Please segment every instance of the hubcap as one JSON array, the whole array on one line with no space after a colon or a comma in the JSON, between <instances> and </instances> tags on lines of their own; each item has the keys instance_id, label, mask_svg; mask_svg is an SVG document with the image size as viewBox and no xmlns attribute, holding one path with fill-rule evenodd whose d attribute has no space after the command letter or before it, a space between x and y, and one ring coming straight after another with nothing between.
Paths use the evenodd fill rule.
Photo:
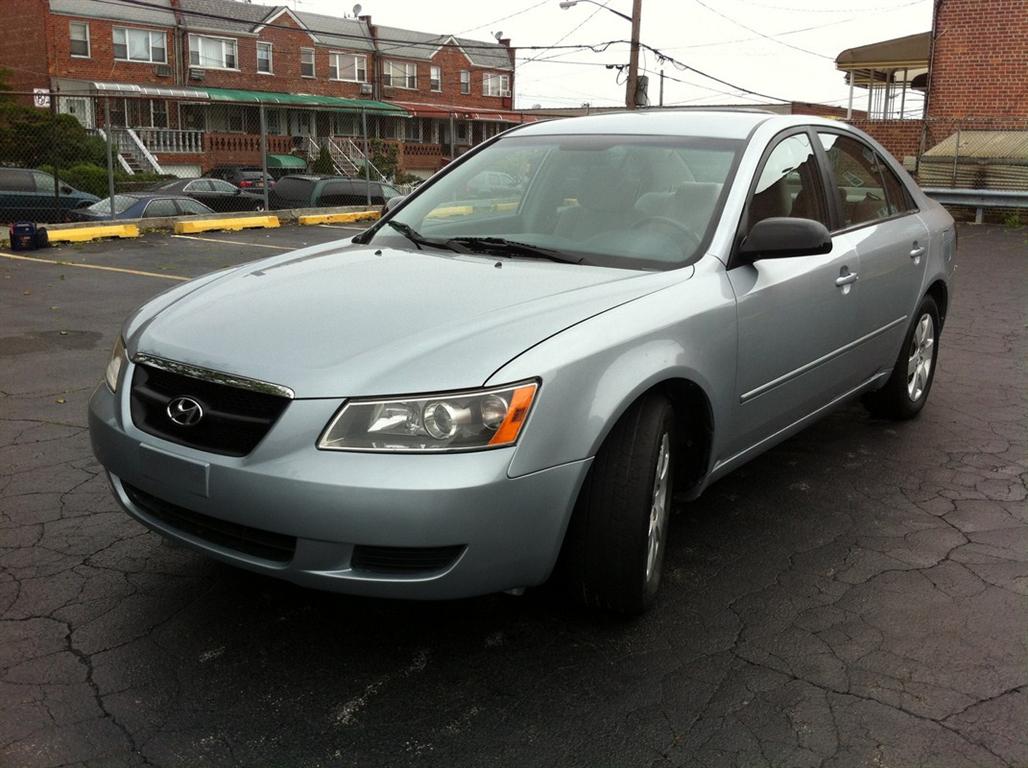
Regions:
<instances>
[{"instance_id":1,"label":"hubcap","mask_svg":"<svg viewBox=\"0 0 1028 768\"><path fill-rule=\"evenodd\" d=\"M922 397L926 389L933 361L934 347L934 324L931 316L925 312L918 322L912 340L908 360L908 366L907 373L908 377L907 390L911 401L916 402Z\"/></svg>"},{"instance_id":2,"label":"hubcap","mask_svg":"<svg viewBox=\"0 0 1028 768\"><path fill-rule=\"evenodd\" d=\"M667 521L669 500L670 444L670 436L665 432L662 436L656 464L649 520L647 561L646 566L646 582L650 581L659 559L665 525Z\"/></svg>"}]
</instances>

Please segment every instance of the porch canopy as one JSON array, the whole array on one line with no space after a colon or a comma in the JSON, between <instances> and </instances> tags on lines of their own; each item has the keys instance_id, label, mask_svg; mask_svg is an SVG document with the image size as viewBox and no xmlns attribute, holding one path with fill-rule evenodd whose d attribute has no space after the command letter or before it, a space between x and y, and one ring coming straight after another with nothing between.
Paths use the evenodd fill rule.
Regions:
<instances>
[{"instance_id":1,"label":"porch canopy","mask_svg":"<svg viewBox=\"0 0 1028 768\"><path fill-rule=\"evenodd\" d=\"M848 49L841 52L836 59L836 69L845 73L850 88L847 118L852 117L854 92L854 87L868 88L867 119L902 119L913 116L920 110L915 107L908 116L906 105L908 89L925 92L929 64L931 33L925 32Z\"/></svg>"},{"instance_id":2,"label":"porch canopy","mask_svg":"<svg viewBox=\"0 0 1028 768\"><path fill-rule=\"evenodd\" d=\"M206 92L211 101L251 104L316 107L356 112L365 111L372 113L401 117L409 116L407 111L397 105L369 99L354 99L341 97L306 94L213 88L205 88Z\"/></svg>"},{"instance_id":3,"label":"porch canopy","mask_svg":"<svg viewBox=\"0 0 1028 768\"><path fill-rule=\"evenodd\" d=\"M268 169L290 169L305 170L307 166L307 162L302 158L293 155L273 154L267 155L267 165Z\"/></svg>"},{"instance_id":4,"label":"porch canopy","mask_svg":"<svg viewBox=\"0 0 1028 768\"><path fill-rule=\"evenodd\" d=\"M447 119L452 115L458 119L488 122L519 123L535 122L538 118L524 115L519 112L504 110L476 110L470 109L465 106L397 101L396 105L400 106L415 117L442 119Z\"/></svg>"}]
</instances>

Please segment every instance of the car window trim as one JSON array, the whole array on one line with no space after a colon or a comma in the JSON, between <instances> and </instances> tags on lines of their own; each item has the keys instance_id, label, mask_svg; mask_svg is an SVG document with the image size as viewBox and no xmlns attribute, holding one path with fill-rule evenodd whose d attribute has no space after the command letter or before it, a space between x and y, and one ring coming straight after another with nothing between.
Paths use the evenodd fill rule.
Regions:
<instances>
[{"instance_id":1,"label":"car window trim","mask_svg":"<svg viewBox=\"0 0 1028 768\"><path fill-rule=\"evenodd\" d=\"M842 223L841 209L834 223L838 228L833 228L830 233L833 237L838 234L846 234L864 228L888 222L921 212L914 196L900 174L896 173L896 177L906 190L914 207L910 210L899 212L883 218L862 222L845 227L838 226ZM888 163L887 159L859 136L854 133L829 126L811 126L815 134L821 133L837 135L853 139L867 148L880 160ZM815 148L822 158L826 174L833 188L837 188L837 181L819 137L816 137ZM882 178L883 192L886 196L886 202L889 203L888 192ZM837 196L833 196L833 206L838 208Z\"/></svg>"},{"instance_id":2,"label":"car window trim","mask_svg":"<svg viewBox=\"0 0 1028 768\"><path fill-rule=\"evenodd\" d=\"M839 221L835 216L835 207L829 199L825 186L824 154L819 153L816 138L810 135L811 125L799 125L786 128L774 135L768 142L761 155L756 169L747 187L745 203L738 222L727 269L730 270L744 263L738 258L737 251L746 235L750 210L756 186L771 154L781 142L793 135L805 135L810 143L818 171L816 177L824 208L828 215L829 221L833 226Z\"/></svg>"}]
</instances>

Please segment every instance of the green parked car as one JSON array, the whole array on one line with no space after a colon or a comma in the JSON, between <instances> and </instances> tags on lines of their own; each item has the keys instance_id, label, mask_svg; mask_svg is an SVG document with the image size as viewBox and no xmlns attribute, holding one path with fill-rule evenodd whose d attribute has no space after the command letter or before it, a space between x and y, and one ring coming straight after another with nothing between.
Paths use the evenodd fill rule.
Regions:
<instances>
[{"instance_id":1,"label":"green parked car","mask_svg":"<svg viewBox=\"0 0 1028 768\"><path fill-rule=\"evenodd\" d=\"M91 205L100 199L94 195L80 191L62 182L57 190L55 178L51 174L38 170L8 167L0 167L0 222L28 221L39 222L62 222L71 218L69 211Z\"/></svg>"}]
</instances>

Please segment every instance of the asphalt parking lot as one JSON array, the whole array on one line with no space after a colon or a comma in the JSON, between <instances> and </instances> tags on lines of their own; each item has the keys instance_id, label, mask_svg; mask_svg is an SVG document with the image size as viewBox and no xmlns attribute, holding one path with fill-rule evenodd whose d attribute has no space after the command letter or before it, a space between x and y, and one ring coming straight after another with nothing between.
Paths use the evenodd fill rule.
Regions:
<instances>
[{"instance_id":1,"label":"asphalt parking lot","mask_svg":"<svg viewBox=\"0 0 1028 768\"><path fill-rule=\"evenodd\" d=\"M610 621L571 608L545 591L440 604L364 600L309 591L224 566L165 542L118 510L89 448L85 410L122 320L133 307L177 281L237 262L351 234L355 229L316 227L97 243L28 254L60 264L0 258L0 766L678 766L889 767L1028 766L1028 328L1028 229L962 226L959 235L959 269L931 400L919 419L901 425L871 419L858 404L846 407L712 487L701 500L682 507L671 528L665 587L654 611L630 623Z\"/></svg>"}]
</instances>

